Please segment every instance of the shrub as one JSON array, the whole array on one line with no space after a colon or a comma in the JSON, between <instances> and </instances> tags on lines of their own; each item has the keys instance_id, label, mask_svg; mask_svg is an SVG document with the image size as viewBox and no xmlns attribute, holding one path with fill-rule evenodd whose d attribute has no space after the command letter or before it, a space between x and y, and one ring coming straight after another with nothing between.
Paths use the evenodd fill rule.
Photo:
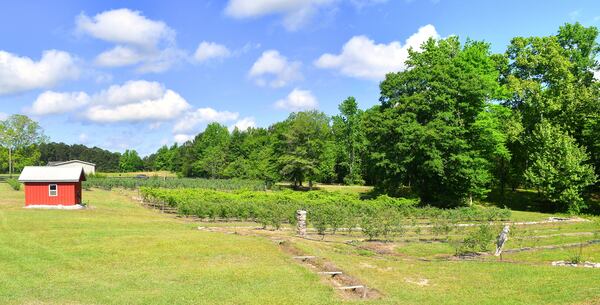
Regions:
<instances>
[{"instance_id":1,"label":"shrub","mask_svg":"<svg viewBox=\"0 0 600 305\"><path fill-rule=\"evenodd\" d=\"M284 223L295 224L295 212L299 209L307 210L307 222L323 236L329 229L334 234L343 226L350 230L359 227L369 239L387 239L404 233L404 219L412 219L415 224L419 218L434 218L432 232L437 235L447 235L453 230L455 222L466 219L486 221L491 218L496 219L511 211L498 209L489 211L485 208L468 208L453 210L445 210L434 208L415 208L417 201L381 196L374 199L361 200L358 194L321 191L299 192L288 190L272 192L245 190L236 190L228 191L198 188L174 189L143 187L139 191L146 201L163 203L176 208L179 214L196 216L203 219L244 220L251 220L261 223L265 228L270 226L278 230Z\"/></svg>"},{"instance_id":2,"label":"shrub","mask_svg":"<svg viewBox=\"0 0 600 305\"><path fill-rule=\"evenodd\" d=\"M440 235L445 237L445 239L448 239L448 236L452 231L454 227L453 226L446 218L437 218L432 225L431 232L436 236L440 236Z\"/></svg>"},{"instance_id":3,"label":"shrub","mask_svg":"<svg viewBox=\"0 0 600 305\"><path fill-rule=\"evenodd\" d=\"M451 244L455 247L456 255L461 255L479 252L485 252L489 251L495 236L492 226L488 224L481 224L478 228L470 233L461 241L457 241Z\"/></svg>"},{"instance_id":4,"label":"shrub","mask_svg":"<svg viewBox=\"0 0 600 305\"><path fill-rule=\"evenodd\" d=\"M21 189L21 184L17 179L9 178L11 179L6 179L6 182L10 185L13 190L18 191Z\"/></svg>"},{"instance_id":5,"label":"shrub","mask_svg":"<svg viewBox=\"0 0 600 305\"><path fill-rule=\"evenodd\" d=\"M583 250L583 243L580 243L578 250L578 252L574 253L569 257L567 261L573 264L579 264L583 262L584 261Z\"/></svg>"},{"instance_id":6,"label":"shrub","mask_svg":"<svg viewBox=\"0 0 600 305\"><path fill-rule=\"evenodd\" d=\"M371 207L363 211L361 219L361 228L363 233L371 240L377 239L383 237L386 241L391 237L399 235L404 232L401 213L396 209L388 207Z\"/></svg>"},{"instance_id":7,"label":"shrub","mask_svg":"<svg viewBox=\"0 0 600 305\"><path fill-rule=\"evenodd\" d=\"M307 212L307 219L310 224L316 229L318 234L324 236L327 229L328 223L331 216L327 214L331 213L330 212L327 205L316 205L310 208Z\"/></svg>"},{"instance_id":8,"label":"shrub","mask_svg":"<svg viewBox=\"0 0 600 305\"><path fill-rule=\"evenodd\" d=\"M382 235L381 228L378 217L377 218L377 213L376 209L372 208L365 209L360 218L360 226L363 234L367 236L369 240L374 240Z\"/></svg>"},{"instance_id":9,"label":"shrub","mask_svg":"<svg viewBox=\"0 0 600 305\"><path fill-rule=\"evenodd\" d=\"M165 188L173 189L180 188L198 188L218 190L265 190L266 186L265 182L260 180L230 179L212 179L190 178L168 178L152 177L145 179L140 179L132 177L105 177L97 175L87 176L87 180L82 184L85 189L93 187L109 190L113 188L117 188L136 189L142 187Z\"/></svg>"}]
</instances>

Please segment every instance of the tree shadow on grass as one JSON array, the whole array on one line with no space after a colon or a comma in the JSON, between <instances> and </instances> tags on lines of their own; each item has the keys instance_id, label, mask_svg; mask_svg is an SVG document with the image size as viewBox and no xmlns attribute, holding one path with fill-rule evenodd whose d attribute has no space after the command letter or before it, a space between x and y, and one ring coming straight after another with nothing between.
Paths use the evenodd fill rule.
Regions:
<instances>
[{"instance_id":1,"label":"tree shadow on grass","mask_svg":"<svg viewBox=\"0 0 600 305\"><path fill-rule=\"evenodd\" d=\"M564 212L567 209L542 197L534 190L518 189L514 190L506 189L503 194L497 189L489 193L486 201L498 207L506 207L512 210L551 213ZM600 215L600 194L589 194L585 196L584 195L587 208L583 209L581 213L585 214Z\"/></svg>"},{"instance_id":2,"label":"tree shadow on grass","mask_svg":"<svg viewBox=\"0 0 600 305\"><path fill-rule=\"evenodd\" d=\"M539 212L550 213L557 212L557 208L555 205L539 196L537 192L533 190L515 189L517 190L506 189L503 194L500 190L496 189L488 194L486 201L498 207L506 207L512 210Z\"/></svg>"},{"instance_id":3,"label":"tree shadow on grass","mask_svg":"<svg viewBox=\"0 0 600 305\"><path fill-rule=\"evenodd\" d=\"M364 200L377 198L378 196L385 195L397 198L403 198L410 199L419 200L418 196L409 186L404 186L399 188L393 193L388 192L376 187L374 187L371 191L360 194L360 198Z\"/></svg>"}]
</instances>

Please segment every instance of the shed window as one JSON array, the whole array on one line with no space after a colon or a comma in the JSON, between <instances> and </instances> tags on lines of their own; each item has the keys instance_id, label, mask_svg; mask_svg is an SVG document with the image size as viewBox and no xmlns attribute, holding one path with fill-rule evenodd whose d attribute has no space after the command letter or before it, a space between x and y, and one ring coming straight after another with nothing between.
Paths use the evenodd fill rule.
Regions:
<instances>
[{"instance_id":1,"label":"shed window","mask_svg":"<svg viewBox=\"0 0 600 305\"><path fill-rule=\"evenodd\" d=\"M49 187L49 196L54 197L54 196L58 196L58 193L57 184L50 184Z\"/></svg>"}]
</instances>

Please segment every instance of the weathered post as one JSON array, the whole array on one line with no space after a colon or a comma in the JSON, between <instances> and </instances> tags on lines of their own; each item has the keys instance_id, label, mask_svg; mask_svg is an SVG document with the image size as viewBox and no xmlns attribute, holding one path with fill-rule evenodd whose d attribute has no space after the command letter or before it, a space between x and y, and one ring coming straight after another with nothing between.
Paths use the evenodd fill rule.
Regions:
<instances>
[{"instance_id":1,"label":"weathered post","mask_svg":"<svg viewBox=\"0 0 600 305\"><path fill-rule=\"evenodd\" d=\"M297 226L297 234L301 237L305 237L306 235L306 215L308 213L304 210L297 210L296 214Z\"/></svg>"},{"instance_id":2,"label":"weathered post","mask_svg":"<svg viewBox=\"0 0 600 305\"><path fill-rule=\"evenodd\" d=\"M508 239L508 236L510 229L509 225L505 225L503 229L499 235L497 239L495 256L500 256L502 252L503 247L505 243Z\"/></svg>"}]
</instances>

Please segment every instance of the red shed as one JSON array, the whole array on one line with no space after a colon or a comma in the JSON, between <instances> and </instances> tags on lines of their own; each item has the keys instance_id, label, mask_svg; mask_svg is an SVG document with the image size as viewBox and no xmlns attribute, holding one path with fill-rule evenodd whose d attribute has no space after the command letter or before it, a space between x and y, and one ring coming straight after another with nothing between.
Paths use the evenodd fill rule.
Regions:
<instances>
[{"instance_id":1,"label":"red shed","mask_svg":"<svg viewBox=\"0 0 600 305\"><path fill-rule=\"evenodd\" d=\"M81 183L86 180L84 171L82 167L43 167L29 166L24 168L19 178L20 182L24 183L25 187L25 206L73 206L82 203L82 187Z\"/></svg>"}]
</instances>

